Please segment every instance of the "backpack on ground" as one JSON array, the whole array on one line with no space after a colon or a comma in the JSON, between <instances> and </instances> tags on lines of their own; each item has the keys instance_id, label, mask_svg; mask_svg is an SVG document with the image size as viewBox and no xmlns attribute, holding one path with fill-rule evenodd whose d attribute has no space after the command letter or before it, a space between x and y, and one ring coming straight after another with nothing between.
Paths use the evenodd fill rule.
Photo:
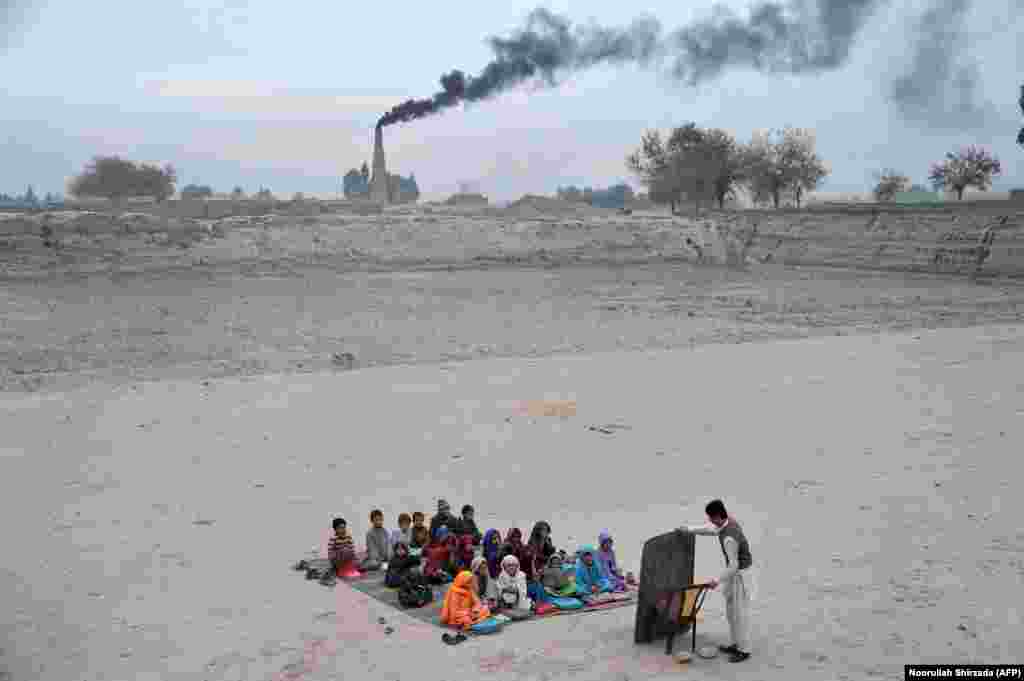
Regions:
<instances>
[{"instance_id":1,"label":"backpack on ground","mask_svg":"<svg viewBox=\"0 0 1024 681\"><path fill-rule=\"evenodd\" d=\"M402 584L398 593L399 604L406 608L418 608L423 607L433 601L433 591L429 586L416 579L406 579Z\"/></svg>"}]
</instances>

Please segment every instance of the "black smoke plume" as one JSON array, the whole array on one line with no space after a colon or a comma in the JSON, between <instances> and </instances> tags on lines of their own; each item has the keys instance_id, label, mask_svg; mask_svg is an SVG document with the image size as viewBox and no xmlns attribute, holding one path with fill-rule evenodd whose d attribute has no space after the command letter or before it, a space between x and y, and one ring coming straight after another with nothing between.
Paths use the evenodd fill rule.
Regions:
<instances>
[{"instance_id":1,"label":"black smoke plume","mask_svg":"<svg viewBox=\"0 0 1024 681\"><path fill-rule=\"evenodd\" d=\"M567 19L540 7L529 14L525 26L506 38L492 37L487 40L496 57L475 77L456 70L441 77L442 90L427 99L411 99L391 109L378 120L379 127L429 116L460 103L481 101L536 77L553 87L560 75L599 65L633 63L645 66L655 61L670 60L669 76L692 85L715 78L730 67L748 67L764 72L806 73L835 69L846 62L856 35L870 16L884 0L792 0L787 4L759 3L745 20L726 8L716 7L710 17L663 36L658 20L642 17L625 28L610 28L593 25L575 26Z\"/></svg>"},{"instance_id":2,"label":"black smoke plume","mask_svg":"<svg viewBox=\"0 0 1024 681\"><path fill-rule=\"evenodd\" d=\"M975 125L989 113L979 101L980 72L977 64L965 58L964 53L968 45L965 27L972 0L938 0L918 16L910 32L912 50L909 65L890 82L889 96L903 117L911 120L926 121L934 126L953 129Z\"/></svg>"}]
</instances>

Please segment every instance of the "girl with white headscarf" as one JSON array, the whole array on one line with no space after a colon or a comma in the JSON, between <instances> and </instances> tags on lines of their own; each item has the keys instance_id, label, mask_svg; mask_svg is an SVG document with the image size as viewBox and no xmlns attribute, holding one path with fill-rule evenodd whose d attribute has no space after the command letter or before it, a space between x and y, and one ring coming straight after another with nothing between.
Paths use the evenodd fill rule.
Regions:
<instances>
[{"instance_id":1,"label":"girl with white headscarf","mask_svg":"<svg viewBox=\"0 0 1024 681\"><path fill-rule=\"evenodd\" d=\"M513 619L523 619L532 615L533 601L529 598L526 575L520 568L518 558L513 555L507 555L502 561L501 570L497 579L497 589L498 603L502 613Z\"/></svg>"}]
</instances>

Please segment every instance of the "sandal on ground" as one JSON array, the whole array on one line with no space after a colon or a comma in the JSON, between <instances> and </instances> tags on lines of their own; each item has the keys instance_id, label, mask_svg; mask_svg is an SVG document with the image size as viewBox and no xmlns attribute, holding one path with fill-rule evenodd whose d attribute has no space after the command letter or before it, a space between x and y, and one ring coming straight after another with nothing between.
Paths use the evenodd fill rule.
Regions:
<instances>
[{"instance_id":1,"label":"sandal on ground","mask_svg":"<svg viewBox=\"0 0 1024 681\"><path fill-rule=\"evenodd\" d=\"M737 663L742 662L750 658L751 654L746 652L738 651L733 653L729 659L730 663Z\"/></svg>"},{"instance_id":2,"label":"sandal on ground","mask_svg":"<svg viewBox=\"0 0 1024 681\"><path fill-rule=\"evenodd\" d=\"M442 639L446 644L451 645L455 645L460 643L466 640L467 638L465 635L460 632L460 633L453 635L449 633L442 634Z\"/></svg>"},{"instance_id":3,"label":"sandal on ground","mask_svg":"<svg viewBox=\"0 0 1024 681\"><path fill-rule=\"evenodd\" d=\"M737 648L735 644L731 644L727 646L718 645L718 650L723 653L731 654L735 654L740 652L738 648Z\"/></svg>"}]
</instances>

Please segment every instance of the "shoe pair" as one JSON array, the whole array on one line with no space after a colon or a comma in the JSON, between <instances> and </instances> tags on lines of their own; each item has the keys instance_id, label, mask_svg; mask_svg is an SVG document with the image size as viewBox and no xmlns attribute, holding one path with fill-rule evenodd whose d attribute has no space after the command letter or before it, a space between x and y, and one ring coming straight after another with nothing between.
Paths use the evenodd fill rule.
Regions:
<instances>
[{"instance_id":1,"label":"shoe pair","mask_svg":"<svg viewBox=\"0 0 1024 681\"><path fill-rule=\"evenodd\" d=\"M447 644L451 645L455 645L464 642L468 638L462 633L460 632L454 635L445 632L442 636L442 640Z\"/></svg>"},{"instance_id":2,"label":"shoe pair","mask_svg":"<svg viewBox=\"0 0 1024 681\"><path fill-rule=\"evenodd\" d=\"M750 653L741 651L737 648L735 644L732 644L728 646L719 646L719 650L724 653L729 653L730 655L729 661L733 663L741 662L747 660L751 655Z\"/></svg>"}]
</instances>

